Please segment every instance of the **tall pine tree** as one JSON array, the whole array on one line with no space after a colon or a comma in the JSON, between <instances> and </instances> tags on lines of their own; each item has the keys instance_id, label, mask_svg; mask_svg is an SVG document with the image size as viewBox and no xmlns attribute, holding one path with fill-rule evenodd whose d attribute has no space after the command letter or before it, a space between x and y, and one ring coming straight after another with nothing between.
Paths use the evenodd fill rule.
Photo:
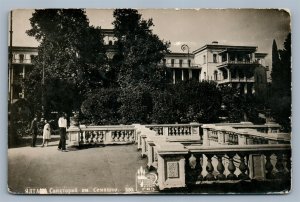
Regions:
<instances>
[{"instance_id":1,"label":"tall pine tree","mask_svg":"<svg viewBox=\"0 0 300 202\"><path fill-rule=\"evenodd\" d=\"M271 79L272 77L271 91L270 106L272 115L278 123L280 123L285 131L291 131L291 119L290 121L291 113L291 34L288 35L284 43L284 50L277 50L277 45L275 40L273 41L272 56L272 66Z\"/></svg>"},{"instance_id":2,"label":"tall pine tree","mask_svg":"<svg viewBox=\"0 0 300 202\"><path fill-rule=\"evenodd\" d=\"M116 9L113 14L115 19L113 23L114 27L114 32L117 39L117 53L113 60L113 64L116 74L116 79L121 90L119 99L122 104L120 108L120 113L125 123L136 122L144 123L149 121L149 117L152 110L151 92L155 89L160 87L163 83L165 67L159 64L164 57L168 50L169 43L163 42L157 35L153 34L151 28L153 25L152 19L146 20L143 19L136 9Z\"/></svg>"}]
</instances>

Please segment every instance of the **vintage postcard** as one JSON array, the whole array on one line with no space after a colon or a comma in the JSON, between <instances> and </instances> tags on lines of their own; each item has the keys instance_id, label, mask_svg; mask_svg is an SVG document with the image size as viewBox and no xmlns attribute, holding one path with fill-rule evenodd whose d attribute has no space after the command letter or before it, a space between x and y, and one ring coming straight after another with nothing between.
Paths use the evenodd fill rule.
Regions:
<instances>
[{"instance_id":1,"label":"vintage postcard","mask_svg":"<svg viewBox=\"0 0 300 202\"><path fill-rule=\"evenodd\" d=\"M291 190L291 13L284 9L70 9L17 9L9 12L8 70L8 192L14 194L204 194L285 194Z\"/></svg>"}]
</instances>

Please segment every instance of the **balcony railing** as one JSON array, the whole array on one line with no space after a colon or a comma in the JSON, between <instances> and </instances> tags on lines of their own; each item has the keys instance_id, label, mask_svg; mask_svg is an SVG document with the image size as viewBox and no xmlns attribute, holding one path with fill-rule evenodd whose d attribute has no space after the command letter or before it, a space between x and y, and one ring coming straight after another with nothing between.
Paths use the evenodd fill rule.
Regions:
<instances>
[{"instance_id":1,"label":"balcony railing","mask_svg":"<svg viewBox=\"0 0 300 202\"><path fill-rule=\"evenodd\" d=\"M13 63L26 64L32 64L32 60L30 59L13 59L12 61Z\"/></svg>"},{"instance_id":2,"label":"balcony railing","mask_svg":"<svg viewBox=\"0 0 300 202\"><path fill-rule=\"evenodd\" d=\"M191 64L185 63L161 63L159 64L163 65L167 67L174 68L200 68L201 66L200 64L190 63Z\"/></svg>"},{"instance_id":3,"label":"balcony railing","mask_svg":"<svg viewBox=\"0 0 300 202\"><path fill-rule=\"evenodd\" d=\"M229 61L224 61L220 64L222 65L229 64L259 64L259 62L255 60L245 61L231 60Z\"/></svg>"},{"instance_id":4,"label":"balcony railing","mask_svg":"<svg viewBox=\"0 0 300 202\"><path fill-rule=\"evenodd\" d=\"M232 83L230 82L235 83L244 83L255 82L255 81L254 77L249 77L251 78L242 77L244 78L232 78L230 79L226 78L228 79L219 80L218 82L219 84L228 83Z\"/></svg>"}]
</instances>

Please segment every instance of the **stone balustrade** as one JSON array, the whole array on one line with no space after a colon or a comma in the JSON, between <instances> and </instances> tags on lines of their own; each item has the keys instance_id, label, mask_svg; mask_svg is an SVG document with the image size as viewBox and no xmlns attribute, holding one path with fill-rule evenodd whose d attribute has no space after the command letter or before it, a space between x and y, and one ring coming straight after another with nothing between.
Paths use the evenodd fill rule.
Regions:
<instances>
[{"instance_id":1,"label":"stone balustrade","mask_svg":"<svg viewBox=\"0 0 300 202\"><path fill-rule=\"evenodd\" d=\"M254 180L258 181L283 180L290 180L291 166L291 149L289 144L250 145L223 145L211 146L193 145L185 146L179 143L160 143L156 148L158 163L157 167L158 177L158 185L161 190L169 188L184 187L191 185L213 183L233 183L243 181L249 181Z\"/></svg>"},{"instance_id":2,"label":"stone balustrade","mask_svg":"<svg viewBox=\"0 0 300 202\"><path fill-rule=\"evenodd\" d=\"M143 125L134 124L137 130L137 135L138 149L140 149L142 157L147 156L148 160L147 164L149 168L157 168L157 159L156 144L163 142L178 142L187 145L195 143L201 143L201 139L200 130L201 124L195 123L188 124L171 124L151 125L147 125L143 126Z\"/></svg>"},{"instance_id":3,"label":"stone balustrade","mask_svg":"<svg viewBox=\"0 0 300 202\"><path fill-rule=\"evenodd\" d=\"M290 143L290 134L286 133L280 133L279 130L280 126L278 124L266 125L255 125L251 123L233 123L229 124L206 124L202 126L203 130L203 145L207 146L212 145L237 145L260 144L273 144Z\"/></svg>"},{"instance_id":4,"label":"stone balustrade","mask_svg":"<svg viewBox=\"0 0 300 202\"><path fill-rule=\"evenodd\" d=\"M145 125L145 127L156 132L156 136L165 137L166 137L167 141L177 141L182 142L187 141L201 141L201 134L202 136L201 129L201 124L193 122L189 124L167 124L149 125Z\"/></svg>"},{"instance_id":5,"label":"stone balustrade","mask_svg":"<svg viewBox=\"0 0 300 202\"><path fill-rule=\"evenodd\" d=\"M135 127L130 125L106 126L87 126L81 125L77 127L73 126L67 129L68 137L68 146L75 146L104 144L102 145L112 144L130 144L135 143L137 139L136 135L136 131Z\"/></svg>"}]
</instances>

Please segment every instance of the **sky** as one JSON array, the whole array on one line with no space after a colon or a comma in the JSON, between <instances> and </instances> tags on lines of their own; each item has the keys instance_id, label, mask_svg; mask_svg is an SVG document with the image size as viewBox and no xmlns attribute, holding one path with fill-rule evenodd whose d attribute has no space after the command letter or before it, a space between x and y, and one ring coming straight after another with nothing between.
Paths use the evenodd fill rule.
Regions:
<instances>
[{"instance_id":1,"label":"sky","mask_svg":"<svg viewBox=\"0 0 300 202\"><path fill-rule=\"evenodd\" d=\"M181 45L186 43L190 48L191 52L213 41L217 41L221 44L228 45L249 45L258 47L258 52L268 53L266 60L266 64L271 66L271 59L272 43L275 38L279 49L282 49L285 38L290 31L290 13L284 10L266 9L185 9L142 9L138 12L142 14L142 19L147 19L152 18L154 23L153 32L158 35L161 39L171 42L170 50L173 52L182 52ZM32 14L33 10L14 10L13 15L13 46L38 46L39 43L32 37L27 36L25 31L31 28L29 20ZM105 29L113 28L113 10L93 9L86 9L86 13L91 25L96 26L100 26Z\"/></svg>"}]
</instances>

